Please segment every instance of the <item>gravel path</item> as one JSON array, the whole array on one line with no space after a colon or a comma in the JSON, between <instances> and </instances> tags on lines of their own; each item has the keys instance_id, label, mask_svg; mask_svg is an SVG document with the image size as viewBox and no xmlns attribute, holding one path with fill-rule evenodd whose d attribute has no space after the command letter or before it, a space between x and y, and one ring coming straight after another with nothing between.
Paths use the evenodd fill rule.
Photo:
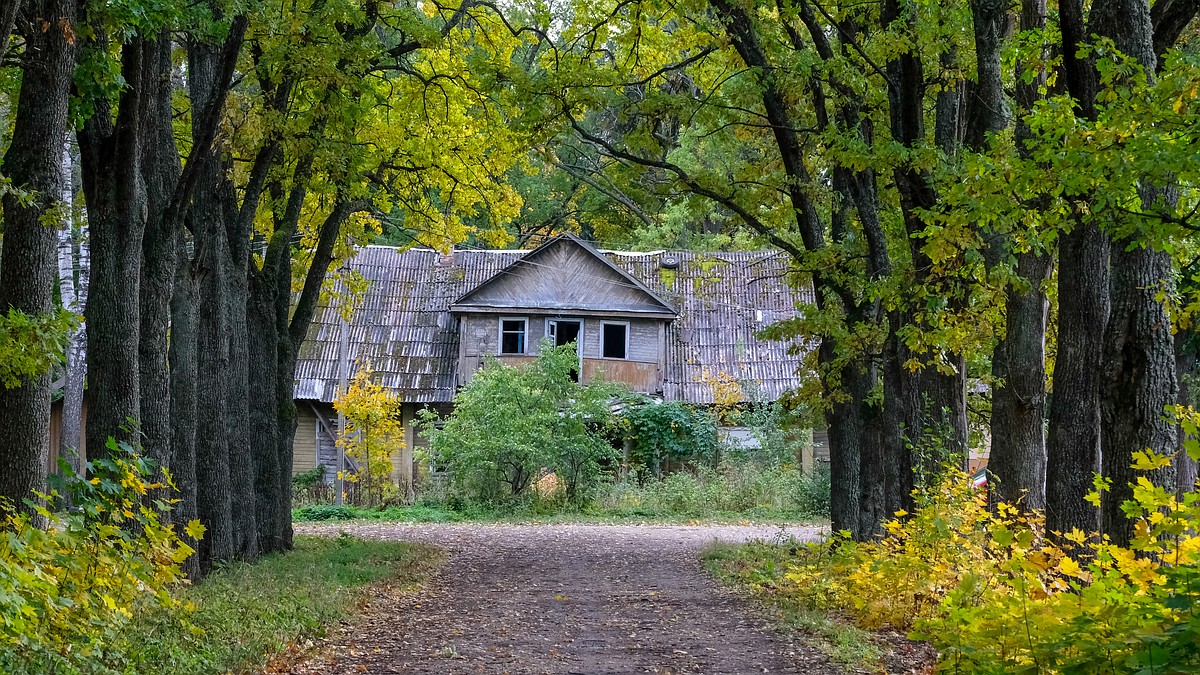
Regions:
<instances>
[{"instance_id":1,"label":"gravel path","mask_svg":"<svg viewBox=\"0 0 1200 675\"><path fill-rule=\"evenodd\" d=\"M702 571L697 552L716 540L732 542L783 537L812 538L818 529L807 527L723 526L527 525L334 524L300 526L298 533L335 535L344 530L361 537L430 542L447 550L448 563L424 591L375 603L359 623L330 635L316 651L318 658L292 666L291 673L535 674L682 673L841 673L821 652L778 635L740 599L723 590Z\"/></svg>"}]
</instances>

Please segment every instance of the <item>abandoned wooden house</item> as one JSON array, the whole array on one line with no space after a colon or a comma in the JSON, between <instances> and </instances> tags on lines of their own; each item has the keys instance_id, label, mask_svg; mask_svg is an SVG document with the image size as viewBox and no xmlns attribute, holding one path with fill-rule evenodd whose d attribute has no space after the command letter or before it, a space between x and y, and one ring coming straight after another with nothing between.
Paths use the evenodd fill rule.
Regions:
<instances>
[{"instance_id":1,"label":"abandoned wooden house","mask_svg":"<svg viewBox=\"0 0 1200 675\"><path fill-rule=\"evenodd\" d=\"M361 250L348 265L369 283L365 296L343 328L340 313L331 306L320 310L299 356L295 391L299 412L293 470L298 473L319 466L336 467L336 415L331 405L337 394L342 359L340 341L343 329L348 336L347 360L351 372L368 360L381 384L395 391L401 401L406 447L394 461L401 486L412 484L412 451L425 443L413 426L417 411L425 406L448 413L455 393L491 355L511 364L533 359L543 338L559 345L577 342L582 381L598 377L626 382L634 391L697 404L712 404L713 392L705 376L724 372L743 382L753 382L758 400L775 400L798 385L804 345L758 339L762 327L795 315L798 302L811 301L788 283L787 257L774 251L719 253L675 252L632 253L600 250L568 233L551 239L534 250L456 250L447 255L431 250L370 246Z\"/></svg>"}]
</instances>

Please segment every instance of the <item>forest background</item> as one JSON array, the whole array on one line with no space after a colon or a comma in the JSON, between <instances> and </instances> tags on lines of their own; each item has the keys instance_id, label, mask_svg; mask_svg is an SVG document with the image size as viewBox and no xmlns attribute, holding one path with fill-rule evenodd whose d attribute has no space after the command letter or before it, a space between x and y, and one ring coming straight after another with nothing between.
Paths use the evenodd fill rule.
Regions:
<instances>
[{"instance_id":1,"label":"forest background","mask_svg":"<svg viewBox=\"0 0 1200 675\"><path fill-rule=\"evenodd\" d=\"M296 354L320 302L353 304L356 280L337 285L339 263L368 241L447 246L521 246L566 229L613 248L779 248L794 260L791 283L813 285L817 302L766 331L773 337L811 341L810 382L794 398L824 416L830 434L832 526L862 540L880 534L885 518L912 507L913 487L949 456L967 451L972 427L990 431L991 494L1045 512L1049 531L1101 531L1120 544L1134 534L1120 507L1130 496L1132 453L1148 449L1180 460L1152 471L1151 481L1174 492L1194 485L1196 473L1165 410L1187 402L1195 365L1200 64L1194 2L1186 0L841 3L804 1L374 2L316 0L285 3L9 0L0 4L4 105L3 238L0 242L0 495L40 519L34 491L44 492L51 392L62 390L68 412L87 402L87 445L98 459L127 442L169 471L181 495L172 518L204 525L186 573L198 577L219 562L291 548L291 450L296 414L292 391ZM1084 500L1097 471L1111 484L1097 507ZM78 445L78 430L62 434L65 449Z\"/></svg>"}]
</instances>

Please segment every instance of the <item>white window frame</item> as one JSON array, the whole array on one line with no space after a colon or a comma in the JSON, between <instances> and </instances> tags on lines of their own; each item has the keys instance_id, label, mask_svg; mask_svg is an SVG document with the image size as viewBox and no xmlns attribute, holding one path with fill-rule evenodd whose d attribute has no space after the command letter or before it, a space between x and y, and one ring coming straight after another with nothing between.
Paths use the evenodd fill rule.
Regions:
<instances>
[{"instance_id":1,"label":"white window frame","mask_svg":"<svg viewBox=\"0 0 1200 675\"><path fill-rule=\"evenodd\" d=\"M498 318L497 331L497 347L496 354L499 356L512 356L527 355L529 352L529 322L528 317L507 317L503 316ZM507 321L514 322L519 321L523 324L522 335L522 351L518 352L503 352L504 323Z\"/></svg>"},{"instance_id":2,"label":"white window frame","mask_svg":"<svg viewBox=\"0 0 1200 675\"><path fill-rule=\"evenodd\" d=\"M600 323L600 350L599 354L601 358L612 360L620 360L625 361L629 360L630 352L631 327L629 321L606 321L602 320ZM622 325L625 329L624 357L611 357L605 355L606 337L604 328L608 325Z\"/></svg>"}]
</instances>

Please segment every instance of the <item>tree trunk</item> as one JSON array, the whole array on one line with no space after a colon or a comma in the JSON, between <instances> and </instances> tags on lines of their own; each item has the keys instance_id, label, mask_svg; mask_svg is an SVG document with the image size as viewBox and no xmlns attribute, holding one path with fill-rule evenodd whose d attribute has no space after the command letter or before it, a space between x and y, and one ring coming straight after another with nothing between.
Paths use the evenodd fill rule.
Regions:
<instances>
[{"instance_id":1,"label":"tree trunk","mask_svg":"<svg viewBox=\"0 0 1200 675\"><path fill-rule=\"evenodd\" d=\"M1061 236L1059 249L1057 351L1047 448L1047 527L1049 531L1067 532L1076 528L1084 532L1094 532L1098 526L1098 512L1084 499L1092 489L1092 474L1100 470L1100 391L1103 332L1099 328L1107 325L1109 313L1108 282L1108 240L1095 223L1078 218L1073 230Z\"/></svg>"},{"instance_id":2,"label":"tree trunk","mask_svg":"<svg viewBox=\"0 0 1200 675\"><path fill-rule=\"evenodd\" d=\"M251 270L250 303L247 308L249 333L250 413L251 444L254 476L256 519L259 549L264 553L284 550L283 524L279 510L285 504L280 492L282 485L278 409L278 392L279 336L276 331L274 297L256 270Z\"/></svg>"},{"instance_id":3,"label":"tree trunk","mask_svg":"<svg viewBox=\"0 0 1200 675\"><path fill-rule=\"evenodd\" d=\"M201 259L207 267L202 269L199 298L196 401L197 409L196 454L197 502L200 519L207 528L207 534L201 542L201 571L207 575L215 562L231 559L235 552L235 535L233 531L232 492L227 433L227 408L229 363L227 273L224 263L227 257L224 226L219 210L198 206L192 212L198 227L202 228Z\"/></svg>"},{"instance_id":4,"label":"tree trunk","mask_svg":"<svg viewBox=\"0 0 1200 675\"><path fill-rule=\"evenodd\" d=\"M87 302L87 286L90 266L86 222L75 203L79 188L76 177L78 162L78 151L69 138L63 150L63 167L64 179L63 202L69 206L70 225L59 232L58 255L60 296L64 307L77 314L82 314ZM83 400L86 371L86 326L82 323L68 335L64 369L63 408L59 447L59 457L66 460L74 473L81 474L83 466L81 453Z\"/></svg>"},{"instance_id":5,"label":"tree trunk","mask_svg":"<svg viewBox=\"0 0 1200 675\"><path fill-rule=\"evenodd\" d=\"M144 62L151 50L143 39L136 38L122 49L122 73L128 85L121 94L115 125L108 115L109 101L97 100L97 110L78 134L92 247L92 274L86 317L89 331L86 445L91 456L103 456L109 438L137 445L140 416L139 382L140 296L142 241L146 217L146 195L140 169L140 123L142 106Z\"/></svg>"},{"instance_id":6,"label":"tree trunk","mask_svg":"<svg viewBox=\"0 0 1200 675\"><path fill-rule=\"evenodd\" d=\"M1100 470L1100 387L1104 332L1109 316L1109 240L1080 204L1075 205L1073 228L1059 238L1057 350L1047 444L1047 490L1046 521L1048 532L1067 532L1074 529L1092 533L1099 525L1099 513L1084 500L1092 488L1092 474ZM1092 62L1077 56L1090 39L1084 24L1082 2L1063 0L1059 5L1059 20L1062 34L1063 78L1076 104L1079 117L1095 120L1096 74ZM1076 201L1087 203L1086 195L1071 195Z\"/></svg>"},{"instance_id":7,"label":"tree trunk","mask_svg":"<svg viewBox=\"0 0 1200 675\"><path fill-rule=\"evenodd\" d=\"M1178 403L1182 406L1194 406L1192 388L1200 355L1197 350L1195 331L1190 328L1179 331L1175 336L1175 367L1178 386ZM1179 495L1196 489L1198 468L1196 460L1191 458L1184 447L1184 441L1188 438L1179 430L1176 457L1176 491Z\"/></svg>"},{"instance_id":8,"label":"tree trunk","mask_svg":"<svg viewBox=\"0 0 1200 675\"><path fill-rule=\"evenodd\" d=\"M1105 339L1102 391L1102 474L1112 481L1111 489L1103 495L1101 507L1101 531L1119 545L1127 545L1132 536L1134 522L1120 510L1123 502L1132 497L1134 477L1132 452L1150 449L1162 455L1173 455L1177 448L1177 428L1165 419L1164 409L1177 401L1178 393L1175 370L1174 345L1166 309L1156 297L1164 288L1164 280L1172 279L1172 265L1169 253L1138 247L1127 251L1127 241L1115 245L1112 257L1111 286L1112 308ZM1150 472L1151 481L1172 491L1176 488L1173 466Z\"/></svg>"},{"instance_id":9,"label":"tree trunk","mask_svg":"<svg viewBox=\"0 0 1200 675\"><path fill-rule=\"evenodd\" d=\"M62 145L67 125L69 93L74 64L74 37L68 32L75 19L76 3L72 0L35 0L27 3L20 24L27 44L22 59L23 72L11 142L1 169L14 187L33 197L27 201L9 191L3 197L4 228L0 269L0 312L6 314L13 309L31 316L44 315L53 310L53 288L55 273L55 229L42 221L62 193ZM0 496L20 507L33 490L44 490L50 411L49 372L27 377L14 388L0 388L0 421L4 436L0 443Z\"/></svg>"},{"instance_id":10,"label":"tree trunk","mask_svg":"<svg viewBox=\"0 0 1200 675\"><path fill-rule=\"evenodd\" d=\"M143 262L140 295L139 375L143 442L146 454L168 469L172 466L171 382L168 354L169 345L168 332L177 266L177 235L174 221L167 214L181 168L172 127L172 71L170 34L163 30L155 41L146 43L147 56L143 79L145 84L141 166L146 186L148 217L142 244Z\"/></svg>"},{"instance_id":11,"label":"tree trunk","mask_svg":"<svg viewBox=\"0 0 1200 675\"><path fill-rule=\"evenodd\" d=\"M180 227L176 232L176 251L179 261L176 269L172 300L169 350L171 398L172 447L173 451L172 468L180 494L180 501L173 515L176 522L185 524L199 517L196 450L197 429L198 327L197 309L199 302L199 286L193 273L193 263L185 256L183 231ZM184 561L184 571L193 581L201 577L199 552L201 544L181 532L180 537L198 552Z\"/></svg>"},{"instance_id":12,"label":"tree trunk","mask_svg":"<svg viewBox=\"0 0 1200 675\"><path fill-rule=\"evenodd\" d=\"M1048 256L1031 251L1017 253L1017 275L1029 288L1010 288L1006 291L1005 318L1006 333L997 345L993 357L993 376L1000 384L994 392L991 423L992 435L988 471L997 479L988 481L989 500L1016 504L1019 500L1026 509L1044 509L1046 505L1046 451L1044 434L1045 414L1045 338L1048 315L1048 301L1040 285L1049 279L1052 263Z\"/></svg>"},{"instance_id":13,"label":"tree trunk","mask_svg":"<svg viewBox=\"0 0 1200 675\"><path fill-rule=\"evenodd\" d=\"M227 413L226 418L234 527L234 546L237 555L245 559L253 559L259 555L259 534L256 522L255 477L254 459L250 445L251 429L250 376L250 349L247 319L249 308L248 271L250 232L240 232L236 225L241 220L230 214L228 236L228 283L227 325L229 345L229 361ZM226 203L232 205L234 198L232 184L224 183L222 189ZM226 176L232 167L225 167Z\"/></svg>"},{"instance_id":14,"label":"tree trunk","mask_svg":"<svg viewBox=\"0 0 1200 675\"><path fill-rule=\"evenodd\" d=\"M853 366L847 366L842 373L843 387L850 400L834 403L826 415L830 446L831 498L830 505L832 532L848 532L857 539L861 533L862 516L860 512L860 469L865 439L861 400L853 397L862 394L861 387L866 375ZM830 338L824 338L819 348L819 359L826 363L831 362L834 352L834 346Z\"/></svg>"},{"instance_id":15,"label":"tree trunk","mask_svg":"<svg viewBox=\"0 0 1200 675\"><path fill-rule=\"evenodd\" d=\"M1121 504L1132 495L1132 452L1150 449L1161 455L1173 455L1177 447L1177 428L1164 419L1164 409L1178 399L1170 315L1157 295L1173 290L1174 272L1170 254L1130 240L1115 242L1111 256L1110 294L1111 312L1105 333L1101 408L1102 470L1112 483L1101 504L1101 531L1118 544L1127 544L1132 536L1133 522L1121 510ZM1090 20L1096 34L1112 38L1117 48L1140 63L1146 76L1152 83L1157 63L1150 9L1147 0L1109 0L1094 3ZM1173 209L1178 201L1169 186L1138 184L1143 210ZM1173 465L1149 473L1153 483L1173 491L1176 485Z\"/></svg>"}]
</instances>

